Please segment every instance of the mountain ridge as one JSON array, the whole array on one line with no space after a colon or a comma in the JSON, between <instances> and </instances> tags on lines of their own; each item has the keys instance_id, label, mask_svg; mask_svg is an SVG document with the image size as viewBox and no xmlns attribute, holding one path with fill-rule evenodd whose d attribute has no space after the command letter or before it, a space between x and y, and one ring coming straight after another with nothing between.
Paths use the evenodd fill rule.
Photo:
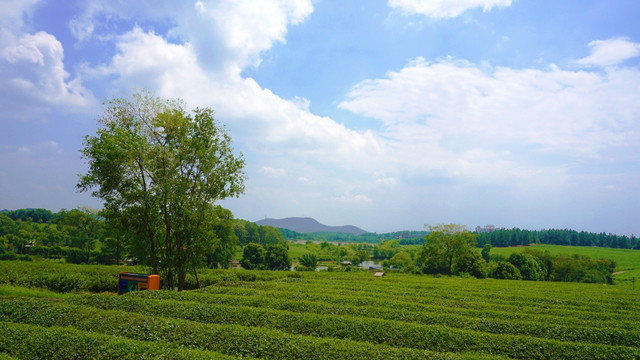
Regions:
<instances>
[{"instance_id":1,"label":"mountain ridge","mask_svg":"<svg viewBox=\"0 0 640 360\"><path fill-rule=\"evenodd\" d=\"M329 232L347 233L357 235L368 233L370 232L367 231L352 225L334 226L325 225L310 217L286 217L288 218L279 219L267 218L255 221L256 224L264 226L272 226L286 229L302 233Z\"/></svg>"}]
</instances>

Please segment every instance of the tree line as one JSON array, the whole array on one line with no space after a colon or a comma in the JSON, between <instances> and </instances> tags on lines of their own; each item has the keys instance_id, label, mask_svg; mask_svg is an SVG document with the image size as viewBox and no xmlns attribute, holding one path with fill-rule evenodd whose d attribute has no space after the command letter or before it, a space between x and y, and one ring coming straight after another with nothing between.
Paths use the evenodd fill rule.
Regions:
<instances>
[{"instance_id":1,"label":"tree line","mask_svg":"<svg viewBox=\"0 0 640 360\"><path fill-rule=\"evenodd\" d=\"M594 233L564 229L557 229L539 230L537 231L515 228L511 229L500 229L492 232L478 233L477 243L479 247L489 244L495 247L519 246L523 245L536 244L562 245L569 246L591 246L615 248L636 249L640 249L640 239L634 235L629 236L603 233Z\"/></svg>"},{"instance_id":2,"label":"tree line","mask_svg":"<svg viewBox=\"0 0 640 360\"><path fill-rule=\"evenodd\" d=\"M613 283L612 276L616 266L615 262L610 259L593 259L587 256L579 255L551 255L548 250L544 251L528 247L519 252L512 253L509 257L496 256L491 254L492 245L488 243L484 244L481 251L477 246L477 234L467 231L464 227L454 224L431 226L431 232L427 237L419 252L416 265L421 272L431 274L464 275L480 278L488 277L502 279L542 281L560 281L602 283Z\"/></svg>"},{"instance_id":3,"label":"tree line","mask_svg":"<svg viewBox=\"0 0 640 360\"><path fill-rule=\"evenodd\" d=\"M347 233L333 232L300 233L292 230L282 228L278 228L286 240L297 241L316 241L360 243L366 243L375 244L385 240L394 239L398 240L401 245L411 245L422 244L424 237L429 232L423 231L400 231L388 233L365 233L356 235Z\"/></svg>"},{"instance_id":4,"label":"tree line","mask_svg":"<svg viewBox=\"0 0 640 360\"><path fill-rule=\"evenodd\" d=\"M67 262L77 264L98 264L107 265L122 264L129 258L139 261L132 250L133 244L126 243L119 233L112 228L98 210L86 207L69 210L63 209L55 213L46 209L22 209L0 212L0 259L13 260L20 258L27 259L31 256L38 256L49 259L63 259ZM277 244L284 245L286 241L276 227L268 226L260 226L252 222L234 218L228 209L217 206L214 209L216 220L212 225L212 237L210 249L205 250L206 266L213 268L228 268L238 246L242 246L253 243L266 247Z\"/></svg>"}]
</instances>

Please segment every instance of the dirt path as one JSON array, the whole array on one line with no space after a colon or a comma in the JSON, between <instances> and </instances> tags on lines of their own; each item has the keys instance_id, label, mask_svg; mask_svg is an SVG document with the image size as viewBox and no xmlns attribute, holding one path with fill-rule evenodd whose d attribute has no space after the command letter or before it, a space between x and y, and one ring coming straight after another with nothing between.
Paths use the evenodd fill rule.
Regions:
<instances>
[{"instance_id":1,"label":"dirt path","mask_svg":"<svg viewBox=\"0 0 640 360\"><path fill-rule=\"evenodd\" d=\"M619 271L617 272L613 272L612 275L616 275L621 274L627 272L625 271Z\"/></svg>"}]
</instances>

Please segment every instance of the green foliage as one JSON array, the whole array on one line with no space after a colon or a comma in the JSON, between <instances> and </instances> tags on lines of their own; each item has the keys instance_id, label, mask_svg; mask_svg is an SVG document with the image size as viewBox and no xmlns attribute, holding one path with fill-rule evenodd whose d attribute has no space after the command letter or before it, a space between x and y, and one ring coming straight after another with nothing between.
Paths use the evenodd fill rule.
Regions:
<instances>
[{"instance_id":1,"label":"green foliage","mask_svg":"<svg viewBox=\"0 0 640 360\"><path fill-rule=\"evenodd\" d=\"M553 229L536 231L524 230L515 228L513 229L500 229L495 231L478 234L478 245L490 244L497 247L518 246L534 244L548 244L568 246L578 246L589 247L594 246L615 248L640 249L640 239L631 234L631 236L599 233L591 233L583 231Z\"/></svg>"},{"instance_id":2,"label":"green foliage","mask_svg":"<svg viewBox=\"0 0 640 360\"><path fill-rule=\"evenodd\" d=\"M332 359L345 357L356 358L386 358L419 359L430 358L435 359L488 358L482 355L460 356L450 354L362 342L293 334L263 327L249 327L234 325L208 324L165 317L151 317L133 312L125 313L117 311L99 311L87 307L68 305L59 303L49 304L39 301L2 301L0 305L0 321L9 318L19 322L41 326L66 326L82 331L88 331L113 336L125 336L130 340L159 342L218 352L233 356L281 359L303 358L324 359ZM73 343L80 342L74 339Z\"/></svg>"},{"instance_id":3,"label":"green foliage","mask_svg":"<svg viewBox=\"0 0 640 360\"><path fill-rule=\"evenodd\" d=\"M544 271L538 260L533 255L525 253L512 253L509 257L507 261L516 267L519 271L521 275L523 280L531 280L535 281L544 280L546 271Z\"/></svg>"},{"instance_id":4,"label":"green foliage","mask_svg":"<svg viewBox=\"0 0 640 360\"><path fill-rule=\"evenodd\" d=\"M323 242L369 243L374 244L387 240L397 241L401 245L421 245L424 241L424 237L429 233L425 231L401 231L389 233L366 233L357 235L345 233L333 232L299 233L290 229L279 228L285 240L297 241L300 240Z\"/></svg>"},{"instance_id":5,"label":"green foliage","mask_svg":"<svg viewBox=\"0 0 640 360\"><path fill-rule=\"evenodd\" d=\"M479 278L486 278L488 275L488 267L486 262L483 258L479 251L472 249L472 250L465 252L458 257L455 264L455 272L458 274L468 274L474 277Z\"/></svg>"},{"instance_id":6,"label":"green foliage","mask_svg":"<svg viewBox=\"0 0 640 360\"><path fill-rule=\"evenodd\" d=\"M467 266L473 266L468 264L469 253L474 251L475 243L476 245L475 235L467 230L462 226L454 224L444 224L430 227L431 232L427 235L426 240L418 256L418 266L422 267L423 272L434 274L454 274L454 268L457 262L466 259L464 266L461 263L461 267L466 267L461 271L465 271Z\"/></svg>"},{"instance_id":7,"label":"green foliage","mask_svg":"<svg viewBox=\"0 0 640 360\"><path fill-rule=\"evenodd\" d=\"M265 265L268 270L288 270L291 266L292 262L288 254L288 250L286 246L282 244L276 244L270 246L267 250L265 256Z\"/></svg>"},{"instance_id":8,"label":"green foliage","mask_svg":"<svg viewBox=\"0 0 640 360\"><path fill-rule=\"evenodd\" d=\"M314 271L317 266L318 262L317 258L314 254L310 254L308 253L303 255L300 259L300 265L301 265L309 269L313 269Z\"/></svg>"},{"instance_id":9,"label":"green foliage","mask_svg":"<svg viewBox=\"0 0 640 360\"><path fill-rule=\"evenodd\" d=\"M20 209L11 211L1 212L0 216L6 216L14 220L19 220L25 222L47 223L52 219L56 218L57 214L52 213L50 210L39 208L32 208L28 209Z\"/></svg>"},{"instance_id":10,"label":"green foliage","mask_svg":"<svg viewBox=\"0 0 640 360\"><path fill-rule=\"evenodd\" d=\"M401 251L397 253L390 259L390 264L399 269L404 269L412 265L413 261L411 257L408 253L404 251Z\"/></svg>"},{"instance_id":11,"label":"green foliage","mask_svg":"<svg viewBox=\"0 0 640 360\"><path fill-rule=\"evenodd\" d=\"M156 341L145 341L133 340L115 336L96 334L86 331L60 327L45 327L33 325L2 322L0 328L0 349L17 358L40 359L46 360L51 359L138 359L145 358L168 359L233 359L234 357L209 351L195 350L173 344ZM0 352L0 360L3 356Z\"/></svg>"},{"instance_id":12,"label":"green foliage","mask_svg":"<svg viewBox=\"0 0 640 360\"><path fill-rule=\"evenodd\" d=\"M233 258L235 252L235 248L238 243L238 238L234 230L235 225L232 212L219 206L214 207L215 217L213 225L213 233L214 237L212 245L212 249L207 255L207 265L211 268L229 268L230 262Z\"/></svg>"},{"instance_id":13,"label":"green foliage","mask_svg":"<svg viewBox=\"0 0 640 360\"><path fill-rule=\"evenodd\" d=\"M509 262L503 261L499 261L496 263L492 264L489 274L489 276L496 279L517 280L521 280L522 278L519 269Z\"/></svg>"},{"instance_id":14,"label":"green foliage","mask_svg":"<svg viewBox=\"0 0 640 360\"><path fill-rule=\"evenodd\" d=\"M383 240L373 248L373 259L390 259L396 254L397 254L400 249L400 245L398 240Z\"/></svg>"},{"instance_id":15,"label":"green foliage","mask_svg":"<svg viewBox=\"0 0 640 360\"><path fill-rule=\"evenodd\" d=\"M285 241L283 236L279 229L272 226L260 226L258 227L260 238L260 243L264 246L269 246L279 244L284 244Z\"/></svg>"},{"instance_id":16,"label":"green foliage","mask_svg":"<svg viewBox=\"0 0 640 360\"><path fill-rule=\"evenodd\" d=\"M507 261L515 266L519 271L523 279L528 280L539 280L573 282L604 283L613 284L613 273L617 270L617 265L615 261L611 259L592 259L589 255L571 254L571 251L579 251L583 248L570 247L572 248L563 248L564 252L560 252L558 248L553 248L558 254L552 255L548 248L532 247L505 249L495 249L499 252L512 251L506 259L497 261ZM598 254L592 248L589 253ZM611 251L606 253L613 254Z\"/></svg>"},{"instance_id":17,"label":"green foliage","mask_svg":"<svg viewBox=\"0 0 640 360\"><path fill-rule=\"evenodd\" d=\"M222 126L214 119L212 108L196 109L190 114L184 110L185 105L179 101L165 100L139 92L130 99L114 99L106 103L106 108L95 136L86 136L82 153L90 168L76 186L83 191L93 190L92 195L104 201L103 215L112 227L118 230L129 243L129 251L139 260L161 274L166 287L183 289L187 272L205 264L205 256L212 247L216 214L212 205L215 201L240 194L244 191L244 158L233 154L230 137Z\"/></svg>"},{"instance_id":18,"label":"green foliage","mask_svg":"<svg viewBox=\"0 0 640 360\"><path fill-rule=\"evenodd\" d=\"M149 291L116 296L108 294L79 294L62 296L16 291L0 294L0 350L11 355L23 353L28 358L71 358L85 358L90 348L100 349L91 357L99 358L111 356L127 358L126 350L131 349L131 356L156 358L163 354L171 358L218 358L227 356L278 359L304 358L473 359L511 358L517 359L634 359L640 356L640 307L637 302L637 293L625 288L588 284L550 282L481 280L452 277L417 276L392 272L383 278L375 278L368 272L309 272L204 270L202 276L212 286L189 292ZM57 264L43 270L37 275L66 271L87 277L89 268L118 269L118 267ZM33 263L17 263L0 268L0 278L8 271L18 281L38 269ZM50 266L54 262L40 262L41 267ZM24 300L21 296L34 296L38 298ZM21 350L32 344L33 349ZM486 262L478 255L480 264Z\"/></svg>"},{"instance_id":19,"label":"green foliage","mask_svg":"<svg viewBox=\"0 0 640 360\"><path fill-rule=\"evenodd\" d=\"M243 257L241 261L241 266L246 269L250 270L262 268L265 260L265 251L262 245L254 243L248 243L243 249Z\"/></svg>"},{"instance_id":20,"label":"green foliage","mask_svg":"<svg viewBox=\"0 0 640 360\"><path fill-rule=\"evenodd\" d=\"M483 258L487 263L490 262L490 252L492 247L491 244L487 244L489 243L485 244L484 245L482 249L481 254Z\"/></svg>"}]
</instances>

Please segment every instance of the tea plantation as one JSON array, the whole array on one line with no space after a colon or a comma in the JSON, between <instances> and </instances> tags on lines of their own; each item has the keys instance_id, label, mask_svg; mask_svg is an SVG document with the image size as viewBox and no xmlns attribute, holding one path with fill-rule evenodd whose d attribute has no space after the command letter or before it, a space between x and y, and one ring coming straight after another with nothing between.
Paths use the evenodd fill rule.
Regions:
<instances>
[{"instance_id":1,"label":"tea plantation","mask_svg":"<svg viewBox=\"0 0 640 360\"><path fill-rule=\"evenodd\" d=\"M640 292L624 287L591 284L469 279L391 273L380 279L367 272L255 272L226 270L202 274L202 281L210 285L201 289L182 292L148 291L117 296L112 293L73 292L62 296L51 296L51 290L38 297L38 292L4 290L0 295L0 359L41 359L114 358L217 359L246 358L279 359L634 359L640 358ZM81 272L73 282L89 291L105 291L100 287L112 280L115 289L115 275L93 271L93 275L104 277L101 281L82 283ZM0 274L0 283L27 286L19 281L29 278L28 269L24 264L23 273L9 281ZM52 288L41 282L40 287Z\"/></svg>"}]
</instances>

